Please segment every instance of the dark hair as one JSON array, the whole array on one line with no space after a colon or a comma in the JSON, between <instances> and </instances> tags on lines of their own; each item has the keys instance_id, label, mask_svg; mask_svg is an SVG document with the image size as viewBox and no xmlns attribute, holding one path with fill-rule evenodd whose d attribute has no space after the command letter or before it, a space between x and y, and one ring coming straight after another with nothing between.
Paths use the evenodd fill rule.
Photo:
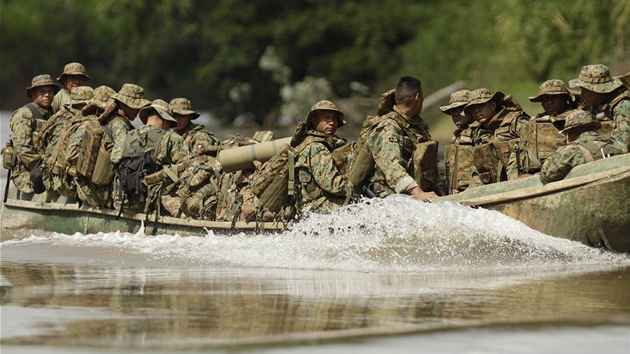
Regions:
<instances>
[{"instance_id":1,"label":"dark hair","mask_svg":"<svg viewBox=\"0 0 630 354\"><path fill-rule=\"evenodd\" d=\"M421 96L423 94L420 80L409 76L404 76L397 80L395 91L395 99L397 104L406 104L412 100L418 92Z\"/></svg>"}]
</instances>

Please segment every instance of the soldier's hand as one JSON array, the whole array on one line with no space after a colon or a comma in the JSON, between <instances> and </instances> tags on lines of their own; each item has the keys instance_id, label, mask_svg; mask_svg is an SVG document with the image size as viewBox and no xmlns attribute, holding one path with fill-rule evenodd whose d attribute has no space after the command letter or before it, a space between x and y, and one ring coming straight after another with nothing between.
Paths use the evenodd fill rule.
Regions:
<instances>
[{"instance_id":1,"label":"soldier's hand","mask_svg":"<svg viewBox=\"0 0 630 354\"><path fill-rule=\"evenodd\" d=\"M432 192L425 192L419 187L415 187L410 190L406 192L408 193L415 196L420 197L421 200L425 202L432 202L433 200L434 199L438 197L436 193Z\"/></svg>"}]
</instances>

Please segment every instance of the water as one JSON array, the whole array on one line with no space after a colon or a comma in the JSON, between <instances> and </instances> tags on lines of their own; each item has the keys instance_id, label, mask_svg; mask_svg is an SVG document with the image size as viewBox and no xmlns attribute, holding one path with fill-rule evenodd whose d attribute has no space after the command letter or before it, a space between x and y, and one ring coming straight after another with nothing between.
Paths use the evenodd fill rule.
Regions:
<instances>
[{"instance_id":1,"label":"water","mask_svg":"<svg viewBox=\"0 0 630 354\"><path fill-rule=\"evenodd\" d=\"M630 256L604 252L570 241L546 236L496 212L450 204L425 204L403 196L349 206L334 215L314 215L290 231L273 235L246 235L222 236L209 231L197 238L174 235L147 236L142 230L137 233L58 234L27 230L2 232L0 248L2 270L0 280L2 353L63 353L179 352L338 353L354 350L362 352L441 353L630 353Z\"/></svg>"}]
</instances>

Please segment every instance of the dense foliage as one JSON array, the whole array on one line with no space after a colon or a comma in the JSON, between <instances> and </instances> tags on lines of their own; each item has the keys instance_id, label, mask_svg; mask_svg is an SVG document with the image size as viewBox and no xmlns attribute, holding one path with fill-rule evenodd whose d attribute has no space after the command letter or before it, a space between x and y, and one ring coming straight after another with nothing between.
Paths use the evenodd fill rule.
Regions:
<instances>
[{"instance_id":1,"label":"dense foliage","mask_svg":"<svg viewBox=\"0 0 630 354\"><path fill-rule=\"evenodd\" d=\"M192 99L197 109L208 109L227 123L239 115L249 114L260 122L267 116L279 116L303 82L323 85L324 95L334 98L379 93L391 87L400 75L420 77L429 93L462 78L475 87L513 81L542 81L552 77L568 80L576 76L582 65L599 62L607 64L617 73L629 71L630 0L514 0L492 1L479 0L423 1L397 0L297 0L293 1L201 0L0 0L0 84L2 109L12 109L24 102L24 90L34 75L45 72L57 77L66 63L76 61L84 63L93 79L91 85L107 84L118 90L124 82L134 82L146 88L148 99L184 97ZM271 51L271 62L260 59Z\"/></svg>"}]
</instances>

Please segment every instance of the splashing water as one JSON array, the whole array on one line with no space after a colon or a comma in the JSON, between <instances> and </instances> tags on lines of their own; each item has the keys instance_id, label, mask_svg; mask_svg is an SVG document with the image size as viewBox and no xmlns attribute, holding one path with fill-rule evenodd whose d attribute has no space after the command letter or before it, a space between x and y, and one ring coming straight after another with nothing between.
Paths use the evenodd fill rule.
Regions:
<instances>
[{"instance_id":1,"label":"splashing water","mask_svg":"<svg viewBox=\"0 0 630 354\"><path fill-rule=\"evenodd\" d=\"M182 237L178 235L147 236L142 228L135 234L122 232L66 235L55 233L5 241L0 244L1 248L36 243L77 247L106 249L103 262L117 252L119 257L144 257L147 261L174 262L182 264L307 269L323 269L380 272L393 272L460 271L487 269L521 269L525 267L540 267L593 264L630 263L630 256L615 254L591 248L573 241L547 236L495 211L468 208L455 203L427 204L406 196L394 196L384 199L375 199L347 206L329 215L311 214L287 232L272 234L221 236L209 231L205 237Z\"/></svg>"}]
</instances>

